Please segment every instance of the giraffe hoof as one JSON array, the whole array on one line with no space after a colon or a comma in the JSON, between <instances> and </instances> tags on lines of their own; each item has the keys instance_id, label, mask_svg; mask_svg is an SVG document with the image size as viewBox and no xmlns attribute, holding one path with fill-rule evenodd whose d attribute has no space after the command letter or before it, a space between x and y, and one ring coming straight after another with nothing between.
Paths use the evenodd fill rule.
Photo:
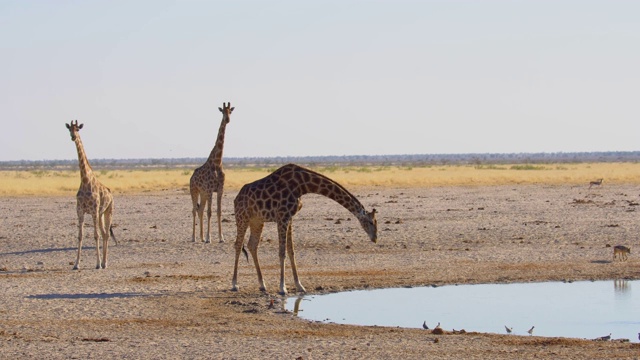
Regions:
<instances>
[{"instance_id":1,"label":"giraffe hoof","mask_svg":"<svg viewBox=\"0 0 640 360\"><path fill-rule=\"evenodd\" d=\"M75 266L71 269L74 270L78 270L79 269L78 266Z\"/></svg>"},{"instance_id":2,"label":"giraffe hoof","mask_svg":"<svg viewBox=\"0 0 640 360\"><path fill-rule=\"evenodd\" d=\"M231 290L231 291L236 292L240 291L239 290L239 287L234 285Z\"/></svg>"}]
</instances>

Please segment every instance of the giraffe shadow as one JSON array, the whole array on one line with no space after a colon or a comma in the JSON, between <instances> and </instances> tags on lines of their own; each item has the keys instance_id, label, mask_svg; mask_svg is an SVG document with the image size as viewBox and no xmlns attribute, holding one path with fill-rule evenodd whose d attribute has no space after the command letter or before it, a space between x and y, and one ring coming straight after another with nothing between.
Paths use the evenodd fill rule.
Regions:
<instances>
[{"instance_id":1,"label":"giraffe shadow","mask_svg":"<svg viewBox=\"0 0 640 360\"><path fill-rule=\"evenodd\" d=\"M41 249L37 249L21 251L2 253L0 253L0 255L24 255L38 253L49 253L58 252L73 251L77 251L77 247L67 247L65 248L55 248ZM95 249L95 246L83 246L83 250L88 249Z\"/></svg>"},{"instance_id":2,"label":"giraffe shadow","mask_svg":"<svg viewBox=\"0 0 640 360\"><path fill-rule=\"evenodd\" d=\"M594 260L592 261L591 262L591 263L596 264L609 264L613 262L609 260Z\"/></svg>"},{"instance_id":3,"label":"giraffe shadow","mask_svg":"<svg viewBox=\"0 0 640 360\"><path fill-rule=\"evenodd\" d=\"M126 292L124 293L97 293L75 294L55 293L47 294L29 295L25 298L32 299L48 300L65 299L103 299L126 298L143 297L147 297L160 296L156 294L150 294L131 292Z\"/></svg>"}]
</instances>

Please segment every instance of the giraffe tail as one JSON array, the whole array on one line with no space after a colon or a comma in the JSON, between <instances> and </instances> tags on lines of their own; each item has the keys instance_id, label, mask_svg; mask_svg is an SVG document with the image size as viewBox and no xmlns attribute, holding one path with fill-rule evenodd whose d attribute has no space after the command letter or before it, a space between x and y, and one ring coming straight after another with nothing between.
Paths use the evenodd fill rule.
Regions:
<instances>
[{"instance_id":1,"label":"giraffe tail","mask_svg":"<svg viewBox=\"0 0 640 360\"><path fill-rule=\"evenodd\" d=\"M116 245L118 245L118 242L113 231L113 226L110 226L110 230L109 228L110 235L113 239Z\"/></svg>"},{"instance_id":2,"label":"giraffe tail","mask_svg":"<svg viewBox=\"0 0 640 360\"><path fill-rule=\"evenodd\" d=\"M248 253L245 248L243 244L242 251L244 254L247 261L248 263Z\"/></svg>"}]
</instances>

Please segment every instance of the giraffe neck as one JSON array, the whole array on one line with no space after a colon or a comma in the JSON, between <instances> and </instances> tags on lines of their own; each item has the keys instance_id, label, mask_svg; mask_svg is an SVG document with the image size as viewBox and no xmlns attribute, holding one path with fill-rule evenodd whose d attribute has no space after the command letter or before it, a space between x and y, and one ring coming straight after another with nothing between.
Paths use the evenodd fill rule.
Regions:
<instances>
[{"instance_id":1,"label":"giraffe neck","mask_svg":"<svg viewBox=\"0 0 640 360\"><path fill-rule=\"evenodd\" d=\"M80 172L82 183L86 183L93 176L92 169L85 154L83 144L78 134L76 137L75 143L77 150L79 165Z\"/></svg>"},{"instance_id":2,"label":"giraffe neck","mask_svg":"<svg viewBox=\"0 0 640 360\"><path fill-rule=\"evenodd\" d=\"M211 152L207 161L209 164L221 167L223 154L224 140L225 133L226 127L227 122L225 117L223 115L223 119L221 123L215 145Z\"/></svg>"},{"instance_id":3,"label":"giraffe neck","mask_svg":"<svg viewBox=\"0 0 640 360\"><path fill-rule=\"evenodd\" d=\"M316 172L296 166L294 173L294 177L300 184L299 188L300 196L309 193L319 194L329 198L340 204L358 218L365 212L364 207L354 195L353 195L341 185L325 176Z\"/></svg>"}]
</instances>

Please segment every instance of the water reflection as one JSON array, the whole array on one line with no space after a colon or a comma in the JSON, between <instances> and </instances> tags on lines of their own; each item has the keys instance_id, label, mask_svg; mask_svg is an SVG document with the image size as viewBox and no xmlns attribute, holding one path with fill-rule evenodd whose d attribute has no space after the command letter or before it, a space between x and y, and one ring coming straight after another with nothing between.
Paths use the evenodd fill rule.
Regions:
<instances>
[{"instance_id":1,"label":"water reflection","mask_svg":"<svg viewBox=\"0 0 640 360\"><path fill-rule=\"evenodd\" d=\"M347 292L286 299L286 309L303 318L316 321L373 326L397 326L411 328L421 328L424 321L433 328L439 321L445 330L460 330L506 334L506 328L512 328L515 335L528 335L526 331L535 325L534 336L557 336L593 339L612 333L612 339L624 338L637 343L640 330L640 307L636 306L640 298L632 293L632 286L640 286L640 281L614 280L611 292L611 281L559 283L498 284L386 289Z\"/></svg>"},{"instance_id":2,"label":"water reflection","mask_svg":"<svg viewBox=\"0 0 640 360\"><path fill-rule=\"evenodd\" d=\"M622 296L629 294L630 291L629 282L628 280L620 279L618 280L614 280L614 291L616 295L624 295Z\"/></svg>"},{"instance_id":3,"label":"water reflection","mask_svg":"<svg viewBox=\"0 0 640 360\"><path fill-rule=\"evenodd\" d=\"M300 305L301 301L302 303L303 297L298 297L296 298L295 299L294 306L292 311L295 316L298 316L299 312ZM292 298L288 299L291 300Z\"/></svg>"}]
</instances>

